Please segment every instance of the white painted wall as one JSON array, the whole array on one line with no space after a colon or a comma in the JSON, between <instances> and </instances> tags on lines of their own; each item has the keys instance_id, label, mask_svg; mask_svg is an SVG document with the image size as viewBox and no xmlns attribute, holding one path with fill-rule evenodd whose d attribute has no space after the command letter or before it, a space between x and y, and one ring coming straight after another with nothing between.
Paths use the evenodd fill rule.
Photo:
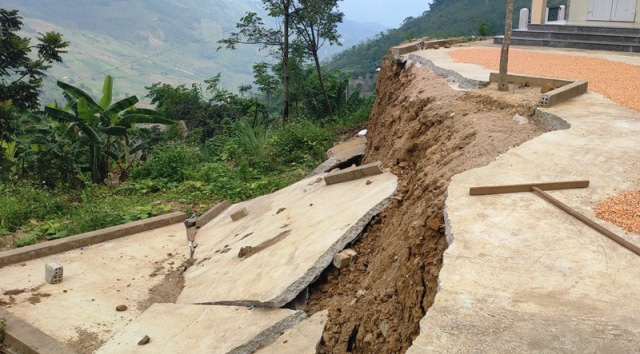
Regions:
<instances>
[{"instance_id":1,"label":"white painted wall","mask_svg":"<svg viewBox=\"0 0 640 354\"><path fill-rule=\"evenodd\" d=\"M587 15L589 7L589 2L595 0L568 0L569 4L568 9L569 13L568 20L574 22L587 22ZM636 7L636 12L635 23L640 25L640 0L637 0ZM589 24L598 25L605 25L612 23L608 21L589 21L588 20Z\"/></svg>"}]
</instances>

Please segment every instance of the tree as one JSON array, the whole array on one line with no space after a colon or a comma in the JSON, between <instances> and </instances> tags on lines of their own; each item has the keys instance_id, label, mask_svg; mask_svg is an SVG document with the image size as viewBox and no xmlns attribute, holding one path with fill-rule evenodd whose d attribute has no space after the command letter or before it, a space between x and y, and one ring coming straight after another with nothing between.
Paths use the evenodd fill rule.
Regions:
<instances>
[{"instance_id":1,"label":"tree","mask_svg":"<svg viewBox=\"0 0 640 354\"><path fill-rule=\"evenodd\" d=\"M506 10L505 25L505 31L501 50L501 54L499 72L499 76L498 91L508 91L509 87L507 79L508 63L509 48L511 40L512 28L512 20L513 14L514 0L507 0Z\"/></svg>"},{"instance_id":2,"label":"tree","mask_svg":"<svg viewBox=\"0 0 640 354\"><path fill-rule=\"evenodd\" d=\"M30 109L37 108L39 104L38 99L43 78L46 76L46 72L54 62L62 62L61 54L66 53L65 49L69 43L63 40L62 35L56 32L39 33L38 44L32 47L30 38L17 36L23 24L17 10L10 10L0 9L0 101L12 101L13 106L20 109ZM34 50L38 51L36 57L32 58L30 53Z\"/></svg>"},{"instance_id":3,"label":"tree","mask_svg":"<svg viewBox=\"0 0 640 354\"><path fill-rule=\"evenodd\" d=\"M97 183L102 183L108 176L110 168L109 158L127 166L130 155L136 148L131 146L130 135L135 129L135 124L143 123L148 124L173 124L174 122L163 117L155 111L134 107L138 102L137 96L130 96L112 104L113 80L110 75L104 79L103 90L103 95L97 103L90 95L78 88L58 80L57 85L64 90L68 103L64 108L60 108L54 103L45 108L45 113L52 119L69 124L68 129L76 133L81 142L87 145L89 149L89 155L88 162L92 180Z\"/></svg>"},{"instance_id":4,"label":"tree","mask_svg":"<svg viewBox=\"0 0 640 354\"><path fill-rule=\"evenodd\" d=\"M287 121L289 116L290 100L290 72L289 61L290 31L292 24L293 9L292 0L261 0L264 4L269 16L278 20L277 27L274 29L266 27L262 18L253 12L246 13L237 24L238 32L234 32L227 38L219 41L219 43L224 45L229 49L235 49L238 44L244 44L261 45L263 49L273 47L277 47L277 53L280 57L284 65L283 84L284 94L283 122Z\"/></svg>"},{"instance_id":5,"label":"tree","mask_svg":"<svg viewBox=\"0 0 640 354\"><path fill-rule=\"evenodd\" d=\"M278 78L270 73L271 66L265 62L260 62L253 65L254 81L258 88L259 92L263 93L266 97L267 105L271 104L270 103L271 94L278 89L279 83Z\"/></svg>"},{"instance_id":6,"label":"tree","mask_svg":"<svg viewBox=\"0 0 640 354\"><path fill-rule=\"evenodd\" d=\"M329 115L333 115L333 109L323 79L318 52L327 42L331 45L335 44L340 45L339 41L340 37L337 30L337 25L343 21L344 14L337 10L338 0L298 0L293 3L294 10L297 15L293 17L293 23L297 36L304 43L306 51L313 58L315 65L321 90L324 97Z\"/></svg>"}]
</instances>

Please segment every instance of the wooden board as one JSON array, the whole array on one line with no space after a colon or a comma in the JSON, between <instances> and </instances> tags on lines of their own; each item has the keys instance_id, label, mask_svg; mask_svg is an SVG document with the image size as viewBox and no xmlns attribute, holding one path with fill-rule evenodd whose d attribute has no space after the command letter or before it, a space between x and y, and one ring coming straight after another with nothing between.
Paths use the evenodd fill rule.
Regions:
<instances>
[{"instance_id":1,"label":"wooden board","mask_svg":"<svg viewBox=\"0 0 640 354\"><path fill-rule=\"evenodd\" d=\"M566 189L587 188L590 182L585 180L586 181L577 181L555 182L545 183L523 184L516 185L494 186L487 186L470 188L470 195L476 196L483 195L489 195L511 193L532 192L534 187L544 190L557 190Z\"/></svg>"}]
</instances>

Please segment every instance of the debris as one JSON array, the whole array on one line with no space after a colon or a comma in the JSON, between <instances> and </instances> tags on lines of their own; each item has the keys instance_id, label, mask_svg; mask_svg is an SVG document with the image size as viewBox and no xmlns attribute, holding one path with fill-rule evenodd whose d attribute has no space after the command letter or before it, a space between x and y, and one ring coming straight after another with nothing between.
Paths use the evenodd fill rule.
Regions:
<instances>
[{"instance_id":1,"label":"debris","mask_svg":"<svg viewBox=\"0 0 640 354\"><path fill-rule=\"evenodd\" d=\"M451 44L448 44L448 43L444 45L444 48L451 48Z\"/></svg>"},{"instance_id":2,"label":"debris","mask_svg":"<svg viewBox=\"0 0 640 354\"><path fill-rule=\"evenodd\" d=\"M245 207L231 214L231 218L234 222L239 220L247 216L248 216L248 212Z\"/></svg>"},{"instance_id":3,"label":"debris","mask_svg":"<svg viewBox=\"0 0 640 354\"><path fill-rule=\"evenodd\" d=\"M333 263L336 268L342 268L350 266L353 262L354 261L357 254L354 250L350 249L346 249L336 255L333 260Z\"/></svg>"},{"instance_id":4,"label":"debris","mask_svg":"<svg viewBox=\"0 0 640 354\"><path fill-rule=\"evenodd\" d=\"M383 321L380 325L380 330L383 336L386 338L388 333L389 327L386 321Z\"/></svg>"},{"instance_id":5,"label":"debris","mask_svg":"<svg viewBox=\"0 0 640 354\"><path fill-rule=\"evenodd\" d=\"M59 264L54 262L45 264L45 281L50 284L57 284L62 282L63 278L63 267Z\"/></svg>"},{"instance_id":6,"label":"debris","mask_svg":"<svg viewBox=\"0 0 640 354\"><path fill-rule=\"evenodd\" d=\"M513 118L513 120L522 125L522 124L526 124L528 123L528 119L527 118L522 116L518 114L516 114Z\"/></svg>"},{"instance_id":7,"label":"debris","mask_svg":"<svg viewBox=\"0 0 640 354\"><path fill-rule=\"evenodd\" d=\"M367 180L366 185L369 185L373 183L371 180Z\"/></svg>"},{"instance_id":8,"label":"debris","mask_svg":"<svg viewBox=\"0 0 640 354\"><path fill-rule=\"evenodd\" d=\"M363 296L365 296L363 295L367 292L363 289L359 289L356 294L356 297L359 298Z\"/></svg>"},{"instance_id":9,"label":"debris","mask_svg":"<svg viewBox=\"0 0 640 354\"><path fill-rule=\"evenodd\" d=\"M145 345L149 343L150 341L150 337L147 335L145 335L138 343L138 345Z\"/></svg>"},{"instance_id":10,"label":"debris","mask_svg":"<svg viewBox=\"0 0 640 354\"><path fill-rule=\"evenodd\" d=\"M308 185L313 185L321 182L322 180L322 178L318 177L317 179L309 183Z\"/></svg>"},{"instance_id":11,"label":"debris","mask_svg":"<svg viewBox=\"0 0 640 354\"><path fill-rule=\"evenodd\" d=\"M546 93L554 90L555 88L552 84L548 83L545 83L541 88L541 93Z\"/></svg>"},{"instance_id":12,"label":"debris","mask_svg":"<svg viewBox=\"0 0 640 354\"><path fill-rule=\"evenodd\" d=\"M362 129L364 130L360 130L356 135L356 137L363 137L367 135L368 131L367 129Z\"/></svg>"},{"instance_id":13,"label":"debris","mask_svg":"<svg viewBox=\"0 0 640 354\"><path fill-rule=\"evenodd\" d=\"M342 170L330 173L324 177L325 183L328 185L336 184L340 183L354 180L359 179L364 177L377 175L383 173L381 163L379 162L376 162L345 170Z\"/></svg>"},{"instance_id":14,"label":"debris","mask_svg":"<svg viewBox=\"0 0 640 354\"><path fill-rule=\"evenodd\" d=\"M119 305L116 307L116 311L121 312L123 312L127 310L129 308L125 305Z\"/></svg>"},{"instance_id":15,"label":"debris","mask_svg":"<svg viewBox=\"0 0 640 354\"><path fill-rule=\"evenodd\" d=\"M196 225L197 221L198 220L194 217L193 217L186 219L184 222L186 227L194 227Z\"/></svg>"}]
</instances>

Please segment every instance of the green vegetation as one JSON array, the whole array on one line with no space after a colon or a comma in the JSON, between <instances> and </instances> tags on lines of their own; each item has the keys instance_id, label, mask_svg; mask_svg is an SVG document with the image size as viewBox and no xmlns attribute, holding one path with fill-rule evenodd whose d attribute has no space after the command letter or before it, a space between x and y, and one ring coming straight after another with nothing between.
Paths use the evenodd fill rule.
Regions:
<instances>
[{"instance_id":1,"label":"green vegetation","mask_svg":"<svg viewBox=\"0 0 640 354\"><path fill-rule=\"evenodd\" d=\"M265 62L255 65L253 85L244 84L238 94L223 88L221 74L191 86L157 83L147 86L146 95L155 106L154 110L139 108L136 95L116 100L117 85L109 75L104 79L101 98L95 99L78 85L58 81L57 85L64 102L52 102L42 109L21 110L9 100L0 100L0 125L6 127L0 141L0 247L19 247L145 218L174 210L200 213L217 201L227 199L235 202L275 191L302 178L326 158L326 150L339 138L365 126L374 98L363 98L358 91L347 93L348 77L334 71L321 70L326 94L322 90L312 52L295 45L288 57L291 117L283 123L285 69L284 59L274 64ZM10 80L20 73L9 70L2 77ZM329 104L334 114L327 114Z\"/></svg>"},{"instance_id":2,"label":"green vegetation","mask_svg":"<svg viewBox=\"0 0 640 354\"><path fill-rule=\"evenodd\" d=\"M388 30L358 45L352 47L334 56L328 67L348 73L353 77L370 76L380 65L381 60L389 48L406 40L428 36L439 38L463 36L489 36L495 34L501 34L504 28L505 12L505 1L451 0L435 0L430 6L430 10L415 18L407 18L400 28ZM531 0L515 0L513 23L517 24L519 20L519 9L531 6ZM551 7L566 4L567 0L549 0L547 6Z\"/></svg>"},{"instance_id":3,"label":"green vegetation","mask_svg":"<svg viewBox=\"0 0 640 354\"><path fill-rule=\"evenodd\" d=\"M0 345L3 340L4 340L6 324L6 319L4 318L0 318Z\"/></svg>"}]
</instances>

